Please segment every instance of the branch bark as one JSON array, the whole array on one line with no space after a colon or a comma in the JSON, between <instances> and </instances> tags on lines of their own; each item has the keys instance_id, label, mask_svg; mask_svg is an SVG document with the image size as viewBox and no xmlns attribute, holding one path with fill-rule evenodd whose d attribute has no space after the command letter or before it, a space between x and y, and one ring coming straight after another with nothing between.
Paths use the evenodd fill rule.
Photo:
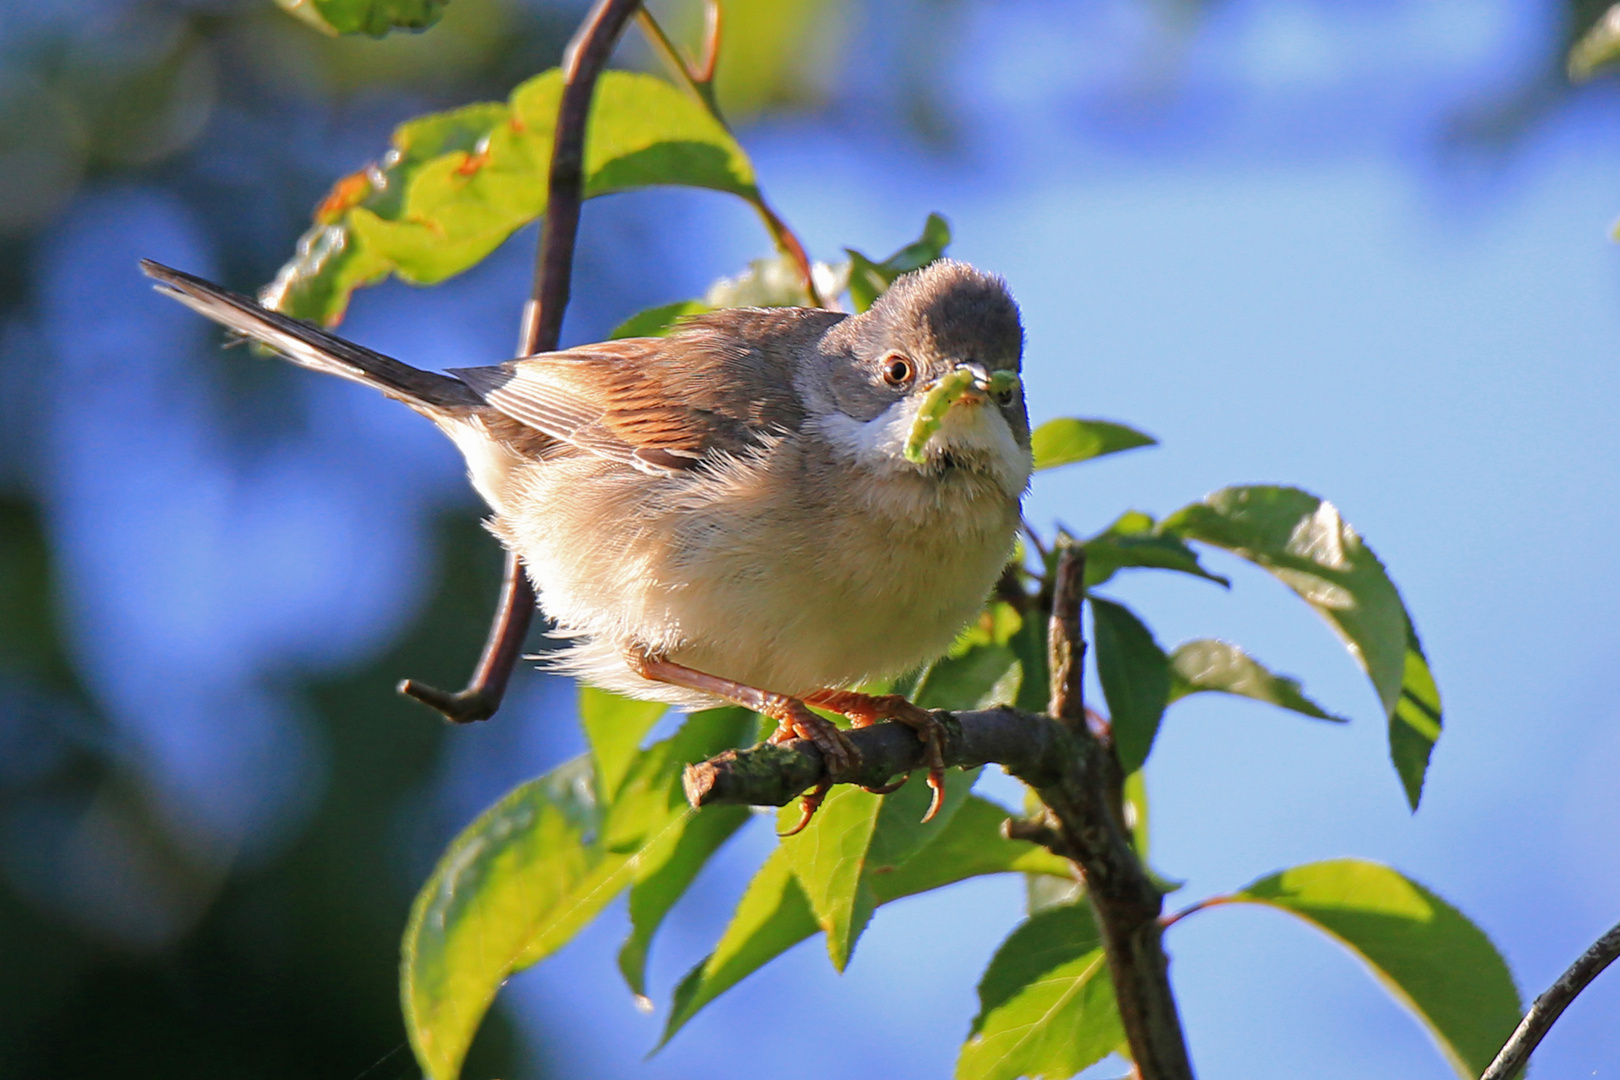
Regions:
<instances>
[{"instance_id":1,"label":"branch bark","mask_svg":"<svg viewBox=\"0 0 1620 1080\"><path fill-rule=\"evenodd\" d=\"M946 766L971 767L996 762L1034 788L1056 821L1057 843L1048 846L1080 867L1104 937L1110 970L1132 1056L1143 1080L1192 1080L1193 1075L1168 974L1159 921L1163 900L1135 855L1109 794L1118 784L1119 765L1110 745L1086 724L1079 669L1085 650L1079 620L1084 558L1072 547L1060 559L1054 590L1051 716L1007 708L936 714L944 728L943 755ZM782 805L828 778L819 750L803 740L730 751L686 769L684 789L693 807L720 804ZM857 775L838 779L873 786L923 765L923 747L912 728L893 721L847 732L862 758Z\"/></svg>"},{"instance_id":2,"label":"branch bark","mask_svg":"<svg viewBox=\"0 0 1620 1080\"><path fill-rule=\"evenodd\" d=\"M583 149L594 87L627 23L640 6L640 0L599 0L573 36L563 58L565 85L559 107L548 181L548 201L537 258L533 292L521 318L518 357L556 350L571 286L571 277L583 192ZM467 723L486 719L498 711L536 609L536 596L517 556L507 553L502 587L487 639L474 674L464 689L451 694L415 680L402 680L398 691L439 711L452 722Z\"/></svg>"},{"instance_id":3,"label":"branch bark","mask_svg":"<svg viewBox=\"0 0 1620 1080\"><path fill-rule=\"evenodd\" d=\"M1531 1054L1560 1015L1585 987L1620 955L1620 923L1599 939L1537 999L1495 1059L1482 1075L1481 1080L1508 1080L1519 1075L1527 1064Z\"/></svg>"}]
</instances>

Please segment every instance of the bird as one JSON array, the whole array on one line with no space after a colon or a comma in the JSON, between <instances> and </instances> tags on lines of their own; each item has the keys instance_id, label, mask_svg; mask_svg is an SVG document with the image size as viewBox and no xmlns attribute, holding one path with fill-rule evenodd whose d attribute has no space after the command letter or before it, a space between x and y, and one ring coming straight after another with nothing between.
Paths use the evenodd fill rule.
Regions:
<instances>
[{"instance_id":1,"label":"bird","mask_svg":"<svg viewBox=\"0 0 1620 1080\"><path fill-rule=\"evenodd\" d=\"M691 709L738 703L778 722L771 741L808 740L824 755L827 779L803 798L802 831L834 780L858 767L860 756L844 731L807 705L847 716L856 727L894 718L918 730L933 791L926 822L941 805L943 769L939 720L901 696L867 694L852 688L912 670L942 654L981 609L1013 554L1033 462L1021 371L1025 337L1018 306L1004 280L961 261L942 259L900 277L863 313L792 307L726 309L689 317L666 336L612 340L441 373L418 369L184 272L144 259L140 265L159 291L301 366L370 386L430 419L464 455L471 484L491 509L486 525L524 567L555 636L569 642L543 660L550 668L611 692Z\"/></svg>"}]
</instances>

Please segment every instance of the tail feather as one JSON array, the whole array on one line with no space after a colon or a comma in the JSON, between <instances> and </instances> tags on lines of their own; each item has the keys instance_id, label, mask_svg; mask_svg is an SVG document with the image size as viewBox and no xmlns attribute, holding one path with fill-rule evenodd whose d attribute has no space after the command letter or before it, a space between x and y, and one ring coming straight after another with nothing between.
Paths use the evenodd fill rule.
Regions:
<instances>
[{"instance_id":1,"label":"tail feather","mask_svg":"<svg viewBox=\"0 0 1620 1080\"><path fill-rule=\"evenodd\" d=\"M139 264L143 272L157 282L156 289L231 330L266 345L300 366L362 383L411 404L441 410L483 406L483 401L470 387L455 378L418 369L328 333L308 323L265 308L251 298L226 290L197 277L144 258Z\"/></svg>"}]
</instances>

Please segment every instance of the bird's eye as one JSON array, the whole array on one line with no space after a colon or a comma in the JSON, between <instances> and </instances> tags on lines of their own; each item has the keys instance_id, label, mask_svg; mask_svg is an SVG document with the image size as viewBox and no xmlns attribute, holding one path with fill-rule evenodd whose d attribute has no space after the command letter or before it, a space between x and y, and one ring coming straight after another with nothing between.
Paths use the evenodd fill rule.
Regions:
<instances>
[{"instance_id":1,"label":"bird's eye","mask_svg":"<svg viewBox=\"0 0 1620 1080\"><path fill-rule=\"evenodd\" d=\"M899 387L909 384L914 378L915 374L912 364L905 357L894 355L888 358L884 367L884 376L885 382L892 386Z\"/></svg>"}]
</instances>

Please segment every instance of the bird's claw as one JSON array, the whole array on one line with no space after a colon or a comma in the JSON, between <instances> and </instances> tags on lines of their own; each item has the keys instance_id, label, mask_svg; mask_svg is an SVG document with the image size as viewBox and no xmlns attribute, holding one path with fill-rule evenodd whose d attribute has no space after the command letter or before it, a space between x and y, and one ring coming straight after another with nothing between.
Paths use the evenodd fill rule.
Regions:
<instances>
[{"instance_id":1,"label":"bird's claw","mask_svg":"<svg viewBox=\"0 0 1620 1080\"><path fill-rule=\"evenodd\" d=\"M921 821L926 824L937 815L944 802L944 727L933 713L914 704L901 695L870 695L853 691L825 690L805 697L807 702L848 716L856 728L869 726L883 719L893 719L913 728L925 745L925 763L928 769L928 784L931 790L930 806ZM906 781L904 777L896 783L866 790L882 795L896 790Z\"/></svg>"}]
</instances>

